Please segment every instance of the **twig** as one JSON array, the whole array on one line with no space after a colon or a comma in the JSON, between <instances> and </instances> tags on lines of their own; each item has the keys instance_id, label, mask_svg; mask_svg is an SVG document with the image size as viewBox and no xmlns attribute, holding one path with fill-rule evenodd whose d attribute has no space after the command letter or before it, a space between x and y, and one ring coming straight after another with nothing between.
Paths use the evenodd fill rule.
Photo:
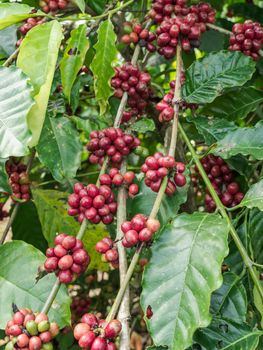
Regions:
<instances>
[{"instance_id":1,"label":"twig","mask_svg":"<svg viewBox=\"0 0 263 350\"><path fill-rule=\"evenodd\" d=\"M121 225L126 219L126 209L127 191L124 185L118 189L117 205L117 233L116 237L119 259L119 266L120 286L124 282L127 271L128 265L127 260L126 251L122 243L123 234L121 229ZM130 350L130 332L129 328L130 308L130 301L129 288L128 285L126 290L121 303L118 315L118 319L122 322L122 331L120 337L120 341L119 350ZM121 172L123 175L126 171L126 161L123 161L121 168Z\"/></svg>"},{"instance_id":2,"label":"twig","mask_svg":"<svg viewBox=\"0 0 263 350\"><path fill-rule=\"evenodd\" d=\"M19 46L9 57L3 64L4 67L6 67L10 66L13 61L14 60L15 60L19 52L20 48Z\"/></svg>"},{"instance_id":3,"label":"twig","mask_svg":"<svg viewBox=\"0 0 263 350\"><path fill-rule=\"evenodd\" d=\"M0 245L2 245L3 244L12 225L18 212L19 207L21 203L20 202L16 202L14 205L14 207L11 215L6 226L2 236L0 240ZM35 155L35 150L33 150L31 154L30 158L27 165L26 173L29 174L33 164L33 162Z\"/></svg>"}]
</instances>

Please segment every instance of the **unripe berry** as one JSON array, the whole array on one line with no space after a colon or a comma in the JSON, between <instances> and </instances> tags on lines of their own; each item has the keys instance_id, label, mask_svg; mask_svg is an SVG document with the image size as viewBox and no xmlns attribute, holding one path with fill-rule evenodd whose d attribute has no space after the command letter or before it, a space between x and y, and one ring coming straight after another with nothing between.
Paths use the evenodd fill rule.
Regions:
<instances>
[{"instance_id":1,"label":"unripe berry","mask_svg":"<svg viewBox=\"0 0 263 350\"><path fill-rule=\"evenodd\" d=\"M26 328L29 333L29 334L33 336L38 334L38 328L37 323L33 320L29 321L26 324Z\"/></svg>"},{"instance_id":2,"label":"unripe berry","mask_svg":"<svg viewBox=\"0 0 263 350\"><path fill-rule=\"evenodd\" d=\"M59 333L59 327L57 323L53 322L50 323L50 328L49 330L52 336L52 338L56 337Z\"/></svg>"},{"instance_id":3,"label":"unripe berry","mask_svg":"<svg viewBox=\"0 0 263 350\"><path fill-rule=\"evenodd\" d=\"M159 220L155 219L148 219L146 223L147 228L152 232L153 232L153 233L158 231L160 228L160 224Z\"/></svg>"},{"instance_id":4,"label":"unripe berry","mask_svg":"<svg viewBox=\"0 0 263 350\"><path fill-rule=\"evenodd\" d=\"M50 327L50 325L49 321L45 320L44 320L38 323L38 330L40 333L48 331Z\"/></svg>"}]
</instances>

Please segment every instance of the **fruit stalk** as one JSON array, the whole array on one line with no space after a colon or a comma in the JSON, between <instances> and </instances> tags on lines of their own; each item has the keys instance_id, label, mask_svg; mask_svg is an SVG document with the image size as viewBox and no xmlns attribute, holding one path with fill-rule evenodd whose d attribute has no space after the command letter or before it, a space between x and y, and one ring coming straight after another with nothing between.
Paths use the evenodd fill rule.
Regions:
<instances>
[{"instance_id":1,"label":"fruit stalk","mask_svg":"<svg viewBox=\"0 0 263 350\"><path fill-rule=\"evenodd\" d=\"M114 302L106 320L108 322L114 318L119 308L119 307L134 271L140 256L140 254L144 246L144 243L141 243L134 254L120 289L119 290ZM158 213L165 191L168 179L165 177L162 182L161 186L159 190L149 218L154 219ZM181 50L180 43L177 47L177 71L176 80L180 78L180 73L182 69L182 65ZM176 146L177 136L176 134L171 136L170 145L168 152L169 155L174 155L171 150L175 150ZM178 83L178 91L176 92L176 96L180 96L181 85ZM173 123L178 123L177 118L178 120L178 114L174 116ZM174 102L179 105L179 101ZM177 127L175 130L178 131ZM177 109L174 110L177 111Z\"/></svg>"},{"instance_id":2,"label":"fruit stalk","mask_svg":"<svg viewBox=\"0 0 263 350\"><path fill-rule=\"evenodd\" d=\"M209 192L213 199L222 217L226 219L231 235L247 268L254 283L263 301L263 288L259 279L253 267L253 263L249 257L245 248L239 237L225 208L217 194L208 177L200 161L198 156L195 151L189 139L184 131L183 127L179 123L179 129L182 136L187 146L198 169L209 191Z\"/></svg>"}]
</instances>

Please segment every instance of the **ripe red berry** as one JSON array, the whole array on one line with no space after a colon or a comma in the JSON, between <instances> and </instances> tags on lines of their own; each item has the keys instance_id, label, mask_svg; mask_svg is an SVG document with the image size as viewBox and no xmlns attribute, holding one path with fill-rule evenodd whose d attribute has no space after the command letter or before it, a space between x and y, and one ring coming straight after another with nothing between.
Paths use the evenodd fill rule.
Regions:
<instances>
[{"instance_id":1,"label":"ripe red berry","mask_svg":"<svg viewBox=\"0 0 263 350\"><path fill-rule=\"evenodd\" d=\"M186 185L186 179L184 175L180 173L178 173L174 175L174 180L176 185L180 187L182 187Z\"/></svg>"},{"instance_id":2,"label":"ripe red berry","mask_svg":"<svg viewBox=\"0 0 263 350\"><path fill-rule=\"evenodd\" d=\"M88 324L92 328L97 326L98 325L98 321L97 317L93 314L89 313L87 313L83 315L81 319L81 322Z\"/></svg>"},{"instance_id":3,"label":"ripe red berry","mask_svg":"<svg viewBox=\"0 0 263 350\"><path fill-rule=\"evenodd\" d=\"M94 341L96 338L95 332L89 331L87 332L81 336L78 343L81 348L90 348L94 342Z\"/></svg>"},{"instance_id":4,"label":"ripe red berry","mask_svg":"<svg viewBox=\"0 0 263 350\"><path fill-rule=\"evenodd\" d=\"M66 283L71 283L73 279L73 275L71 271L69 270L61 270L60 272L59 270L58 277L60 282L63 283L68 284Z\"/></svg>"},{"instance_id":5,"label":"ripe red berry","mask_svg":"<svg viewBox=\"0 0 263 350\"><path fill-rule=\"evenodd\" d=\"M106 350L106 344L107 344L105 339L100 337L97 337L94 341L91 346L91 350Z\"/></svg>"},{"instance_id":6,"label":"ripe red berry","mask_svg":"<svg viewBox=\"0 0 263 350\"><path fill-rule=\"evenodd\" d=\"M105 328L104 332L106 337L111 339L117 337L120 333L122 329L122 326L120 321L115 319L115 320L110 321L106 327Z\"/></svg>"},{"instance_id":7,"label":"ripe red berry","mask_svg":"<svg viewBox=\"0 0 263 350\"><path fill-rule=\"evenodd\" d=\"M90 330L90 326L88 324L84 323L79 323L75 326L74 331L74 336L76 340L79 340L84 334L89 332Z\"/></svg>"}]
</instances>

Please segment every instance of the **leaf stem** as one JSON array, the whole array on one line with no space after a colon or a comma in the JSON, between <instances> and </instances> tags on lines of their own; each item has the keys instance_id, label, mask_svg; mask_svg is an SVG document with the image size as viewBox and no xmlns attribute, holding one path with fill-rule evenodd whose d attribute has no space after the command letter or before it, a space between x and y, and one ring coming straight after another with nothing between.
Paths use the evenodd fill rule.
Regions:
<instances>
[{"instance_id":1,"label":"leaf stem","mask_svg":"<svg viewBox=\"0 0 263 350\"><path fill-rule=\"evenodd\" d=\"M251 277L262 299L263 299L263 288L257 275L253 267L253 263L249 257L246 250L237 233L226 211L224 206L221 201L212 185L193 147L182 126L179 123L179 129L182 136L184 140L187 145L190 152L198 169L200 174L204 181L222 217L226 219L231 235L237 247L246 267L247 267Z\"/></svg>"}]
</instances>

